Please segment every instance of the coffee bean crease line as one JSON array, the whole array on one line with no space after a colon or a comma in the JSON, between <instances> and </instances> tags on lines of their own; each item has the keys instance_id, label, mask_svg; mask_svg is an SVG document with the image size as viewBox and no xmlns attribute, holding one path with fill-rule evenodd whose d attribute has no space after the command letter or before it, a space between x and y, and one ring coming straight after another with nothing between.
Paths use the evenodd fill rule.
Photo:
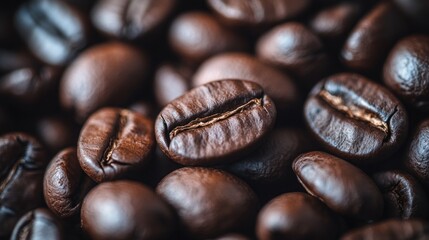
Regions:
<instances>
[{"instance_id":1,"label":"coffee bean crease line","mask_svg":"<svg viewBox=\"0 0 429 240\"><path fill-rule=\"evenodd\" d=\"M110 137L109 142L105 149L101 159L100 162L102 166L107 166L111 164L112 162L116 162L112 158L113 151L117 148L118 144L119 139L120 141L120 136L122 132L124 127L127 123L127 112L125 111L121 111L118 116L116 121L115 126L112 132L112 136Z\"/></svg>"}]
</instances>

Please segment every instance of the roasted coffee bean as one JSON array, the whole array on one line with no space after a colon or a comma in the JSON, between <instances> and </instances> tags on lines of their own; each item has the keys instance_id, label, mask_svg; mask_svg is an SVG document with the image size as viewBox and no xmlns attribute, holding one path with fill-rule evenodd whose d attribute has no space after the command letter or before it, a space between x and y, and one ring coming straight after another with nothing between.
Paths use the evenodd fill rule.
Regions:
<instances>
[{"instance_id":1,"label":"roasted coffee bean","mask_svg":"<svg viewBox=\"0 0 429 240\"><path fill-rule=\"evenodd\" d=\"M380 172L374 175L374 180L383 194L384 200L384 216L387 218L399 218L403 219L416 218L427 218L429 215L429 209L427 205L429 201L427 195L418 181L408 173L398 170L392 170L388 171Z\"/></svg>"},{"instance_id":2,"label":"roasted coffee bean","mask_svg":"<svg viewBox=\"0 0 429 240\"><path fill-rule=\"evenodd\" d=\"M174 9L177 1L175 0L151 0L147 1L135 0L124 0L120 1L114 0L98 0L95 6L93 7L91 16L94 26L100 31L107 35L122 39L131 40L141 39L159 28L167 19Z\"/></svg>"},{"instance_id":3,"label":"roasted coffee bean","mask_svg":"<svg viewBox=\"0 0 429 240\"><path fill-rule=\"evenodd\" d=\"M395 42L403 36L407 30L407 26L405 21L402 16L391 2L381 2L375 7L364 17L358 23L349 36L341 52L341 58L346 66L355 70L366 71L376 70L382 63L384 59Z\"/></svg>"},{"instance_id":4,"label":"roasted coffee bean","mask_svg":"<svg viewBox=\"0 0 429 240\"><path fill-rule=\"evenodd\" d=\"M277 111L279 115L285 115L289 117L293 113L299 102L301 97L298 89L291 78L287 75L263 63L253 56L245 53L227 53L217 55L209 59L202 64L194 75L192 80L193 86L198 86L203 84L221 79L241 79L251 81L259 84L275 103Z\"/></svg>"},{"instance_id":5,"label":"roasted coffee bean","mask_svg":"<svg viewBox=\"0 0 429 240\"><path fill-rule=\"evenodd\" d=\"M100 44L85 51L68 67L61 81L60 92L61 104L65 109L74 111L75 116L78 121L82 122L92 113L98 109L107 106L113 106L123 104L132 97L138 88L144 81L145 74L147 71L146 60L139 50L130 46L120 43L108 43L104 44Z\"/></svg>"},{"instance_id":6,"label":"roasted coffee bean","mask_svg":"<svg viewBox=\"0 0 429 240\"><path fill-rule=\"evenodd\" d=\"M176 98L182 95L186 92L191 89L191 83L192 71L189 67L177 65L169 64L165 64L160 66L156 72L154 82L154 92L158 105L162 107L166 106L170 102Z\"/></svg>"},{"instance_id":7,"label":"roasted coffee bean","mask_svg":"<svg viewBox=\"0 0 429 240\"><path fill-rule=\"evenodd\" d=\"M76 143L78 136L77 130L75 125L70 120L60 116L47 116L37 120L36 125L36 129L37 135L40 140L46 147L51 153L55 154L59 151L67 147L74 146Z\"/></svg>"},{"instance_id":8,"label":"roasted coffee bean","mask_svg":"<svg viewBox=\"0 0 429 240\"><path fill-rule=\"evenodd\" d=\"M251 226L258 207L258 201L251 188L242 181L234 176L222 171L208 168L192 168L186 167L174 171L168 175L161 181L157 187L157 193L161 195L167 202L175 208L180 219L187 234L192 238L202 239L207 238L214 238L230 232L243 230Z\"/></svg>"},{"instance_id":9,"label":"roasted coffee bean","mask_svg":"<svg viewBox=\"0 0 429 240\"><path fill-rule=\"evenodd\" d=\"M54 65L64 65L69 61L81 50L88 44L89 40L88 27L85 19L79 11L64 1L48 0L32 0L21 6L16 15L16 25L19 33L33 54L45 62Z\"/></svg>"},{"instance_id":10,"label":"roasted coffee bean","mask_svg":"<svg viewBox=\"0 0 429 240\"><path fill-rule=\"evenodd\" d=\"M137 101L129 106L128 109L129 109L134 112L140 114L153 120L156 116L157 115L157 111L154 105L154 104L151 103L146 101Z\"/></svg>"},{"instance_id":11,"label":"roasted coffee bean","mask_svg":"<svg viewBox=\"0 0 429 240\"><path fill-rule=\"evenodd\" d=\"M91 190L83 201L81 212L81 225L85 232L87 232L92 239L105 239L118 240L127 239L131 240L136 239L144 240L161 239L174 239L176 229L177 221L172 210L163 200L147 187L140 183L131 181L114 181L100 184Z\"/></svg>"},{"instance_id":12,"label":"roasted coffee bean","mask_svg":"<svg viewBox=\"0 0 429 240\"><path fill-rule=\"evenodd\" d=\"M384 66L384 83L396 94L417 109L425 112L429 111L429 87L428 83L429 71L429 36L421 35L414 35L401 40L392 50Z\"/></svg>"},{"instance_id":13,"label":"roasted coffee bean","mask_svg":"<svg viewBox=\"0 0 429 240\"><path fill-rule=\"evenodd\" d=\"M229 1L221 0L207 0L208 5L227 23L236 26L257 27L259 26L270 25L283 20L292 18L297 16L304 12L310 5L311 1L307 0L296 1L290 0L273 0L275 1L259 0L252 1L242 0Z\"/></svg>"},{"instance_id":14,"label":"roasted coffee bean","mask_svg":"<svg viewBox=\"0 0 429 240\"><path fill-rule=\"evenodd\" d=\"M84 173L79 164L75 147L67 148L57 154L51 161L44 175L44 183L43 188L45 201L50 210L58 216L64 218L75 216L79 213L82 200L91 188L95 185L91 179Z\"/></svg>"},{"instance_id":15,"label":"roasted coffee bean","mask_svg":"<svg viewBox=\"0 0 429 240\"><path fill-rule=\"evenodd\" d=\"M182 57L192 63L199 63L214 54L229 51L235 51L244 50L246 43L238 35L222 26L214 17L206 13L200 12L190 12L179 16L173 22L169 31L169 42L173 50L179 54Z\"/></svg>"},{"instance_id":16,"label":"roasted coffee bean","mask_svg":"<svg viewBox=\"0 0 429 240\"><path fill-rule=\"evenodd\" d=\"M424 240L425 239L429 239L429 223L419 220L403 220L392 219L362 227L362 228L353 230L341 237L341 240L360 240L364 239L391 240L418 239Z\"/></svg>"},{"instance_id":17,"label":"roasted coffee bean","mask_svg":"<svg viewBox=\"0 0 429 240\"><path fill-rule=\"evenodd\" d=\"M43 176L45 168L48 162L44 150L39 142L31 136L21 133L12 133L0 136L0 228L0 237L4 237L11 233L15 224L21 216L30 210L39 207L43 204Z\"/></svg>"},{"instance_id":18,"label":"roasted coffee bean","mask_svg":"<svg viewBox=\"0 0 429 240\"><path fill-rule=\"evenodd\" d=\"M140 170L148 162L155 143L153 127L153 122L149 119L141 115L125 109L113 108L104 108L91 115L83 127L79 137L77 151L79 162L84 172L96 182L101 182L121 178Z\"/></svg>"},{"instance_id":19,"label":"roasted coffee bean","mask_svg":"<svg viewBox=\"0 0 429 240\"><path fill-rule=\"evenodd\" d=\"M419 123L411 139L411 143L406 151L406 156L404 161L406 166L410 173L417 177L427 188L429 185L429 118Z\"/></svg>"},{"instance_id":20,"label":"roasted coffee bean","mask_svg":"<svg viewBox=\"0 0 429 240\"><path fill-rule=\"evenodd\" d=\"M261 141L273 127L276 116L276 110L274 104L259 85L248 81L232 80L223 80L209 83L195 88L168 104L158 115L155 125L156 139L161 149L169 158L183 165L209 165L225 163L245 154Z\"/></svg>"},{"instance_id":21,"label":"roasted coffee bean","mask_svg":"<svg viewBox=\"0 0 429 240\"><path fill-rule=\"evenodd\" d=\"M405 140L408 130L408 119L406 111L396 97L383 87L357 74L341 73L326 78L315 86L309 96L304 107L304 116L309 128L326 149L334 154L359 165L366 165L373 164L386 158L394 152Z\"/></svg>"},{"instance_id":22,"label":"roasted coffee bean","mask_svg":"<svg viewBox=\"0 0 429 240\"><path fill-rule=\"evenodd\" d=\"M429 14L428 16L429 8L429 2L425 0L393 0L393 4L394 3L398 6L401 11L407 15L407 17L411 19L415 24L416 25L424 30L429 31Z\"/></svg>"},{"instance_id":23,"label":"roasted coffee bean","mask_svg":"<svg viewBox=\"0 0 429 240\"><path fill-rule=\"evenodd\" d=\"M263 207L258 216L256 231L259 240L287 239L334 239L338 237L339 231L336 217L325 205L316 198L305 193L294 192L281 195L271 200L268 204Z\"/></svg>"},{"instance_id":24,"label":"roasted coffee bean","mask_svg":"<svg viewBox=\"0 0 429 240\"><path fill-rule=\"evenodd\" d=\"M48 240L60 240L65 239L63 231L63 227L60 221L47 209L42 208L38 208L29 212L22 216L14 228L13 232L10 239L13 240L37 240L41 239Z\"/></svg>"},{"instance_id":25,"label":"roasted coffee bean","mask_svg":"<svg viewBox=\"0 0 429 240\"><path fill-rule=\"evenodd\" d=\"M323 9L314 16L311 20L309 24L310 29L321 37L327 43L334 48L338 50L338 45L342 43L345 39L356 23L361 15L364 9L363 4L359 2L351 1L345 1Z\"/></svg>"},{"instance_id":26,"label":"roasted coffee bean","mask_svg":"<svg viewBox=\"0 0 429 240\"><path fill-rule=\"evenodd\" d=\"M381 215L383 210L383 199L381 194L375 183L363 171L349 163L332 155L321 152L309 152L298 157L293 164L293 169L304 188L312 195L318 198L323 202L331 209L338 213L355 219L366 220L378 219Z\"/></svg>"},{"instance_id":27,"label":"roasted coffee bean","mask_svg":"<svg viewBox=\"0 0 429 240\"><path fill-rule=\"evenodd\" d=\"M240 158L240 160L231 164L226 165L224 169L250 182L258 184L271 185L274 183L279 183L283 185L291 179L295 177L291 167L294 159L301 153L307 149L310 141L306 139L304 133L296 129L288 128L281 128L279 129L274 129L267 137L263 144L249 154Z\"/></svg>"},{"instance_id":28,"label":"roasted coffee bean","mask_svg":"<svg viewBox=\"0 0 429 240\"><path fill-rule=\"evenodd\" d=\"M297 78L298 84L308 87L312 86L316 82L328 74L331 68L331 60L325 51L323 44L319 37L302 24L295 22L290 22L275 27L260 38L257 43L256 50L258 57L268 63L283 69Z\"/></svg>"}]
</instances>

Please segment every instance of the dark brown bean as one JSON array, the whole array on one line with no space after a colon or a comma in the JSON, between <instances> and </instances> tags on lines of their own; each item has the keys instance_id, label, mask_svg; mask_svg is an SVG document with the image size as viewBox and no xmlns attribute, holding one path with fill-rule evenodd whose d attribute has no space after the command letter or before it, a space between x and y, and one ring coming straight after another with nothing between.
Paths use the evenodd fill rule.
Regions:
<instances>
[{"instance_id":1,"label":"dark brown bean","mask_svg":"<svg viewBox=\"0 0 429 240\"><path fill-rule=\"evenodd\" d=\"M383 87L360 75L345 73L341 73L326 78L314 87L307 100L304 109L305 120L309 127L319 141L332 153L359 165L373 165L391 155L405 140L408 130L408 117L405 109L396 97Z\"/></svg>"},{"instance_id":2,"label":"dark brown bean","mask_svg":"<svg viewBox=\"0 0 429 240\"><path fill-rule=\"evenodd\" d=\"M383 208L383 198L378 188L371 178L358 168L347 162L332 155L321 152L309 152L298 157L293 164L293 169L299 180L308 193L318 198L323 202L331 209L340 214L348 216L356 219L367 220L377 219L381 216Z\"/></svg>"},{"instance_id":3,"label":"dark brown bean","mask_svg":"<svg viewBox=\"0 0 429 240\"><path fill-rule=\"evenodd\" d=\"M162 151L173 160L184 165L210 165L224 163L246 153L262 140L272 128L274 124L276 113L274 104L259 85L248 81L232 80L223 80L209 83L193 89L170 103L160 112L155 123L156 139Z\"/></svg>"},{"instance_id":4,"label":"dark brown bean","mask_svg":"<svg viewBox=\"0 0 429 240\"><path fill-rule=\"evenodd\" d=\"M257 198L249 186L239 179L225 172L218 170L206 168L192 168L186 167L174 171L168 175L161 181L157 187L157 193L161 195L167 202L175 208L186 232L190 237L199 239L210 238L214 238L226 233L236 231L242 231L251 226L257 211L258 203Z\"/></svg>"},{"instance_id":5,"label":"dark brown bean","mask_svg":"<svg viewBox=\"0 0 429 240\"><path fill-rule=\"evenodd\" d=\"M42 208L38 208L29 212L22 216L18 222L15 226L12 234L10 240L36 240L40 239L49 240L62 240L66 238L63 232L63 227L60 221L47 209Z\"/></svg>"},{"instance_id":6,"label":"dark brown bean","mask_svg":"<svg viewBox=\"0 0 429 240\"><path fill-rule=\"evenodd\" d=\"M154 92L158 105L162 107L166 106L170 102L176 98L182 95L186 92L191 89L191 84L192 70L188 67L181 65L165 64L160 66L156 72L154 82Z\"/></svg>"},{"instance_id":7,"label":"dark brown bean","mask_svg":"<svg viewBox=\"0 0 429 240\"><path fill-rule=\"evenodd\" d=\"M154 147L153 124L151 120L141 115L125 109L113 108L104 108L91 115L82 128L78 141L77 152L80 164L84 172L96 182L101 182L124 177L141 170L150 159L150 155Z\"/></svg>"},{"instance_id":8,"label":"dark brown bean","mask_svg":"<svg viewBox=\"0 0 429 240\"><path fill-rule=\"evenodd\" d=\"M84 173L79 164L75 148L67 148L57 154L51 161L44 175L44 183L43 187L45 201L47 205L53 213L60 217L65 218L75 216L80 212L81 202L90 189L95 185L91 179Z\"/></svg>"},{"instance_id":9,"label":"dark brown bean","mask_svg":"<svg viewBox=\"0 0 429 240\"><path fill-rule=\"evenodd\" d=\"M418 124L416 129L411 139L411 142L406 151L406 156L404 161L406 166L410 173L417 177L427 188L429 185L429 119L425 119L425 120Z\"/></svg>"}]
</instances>

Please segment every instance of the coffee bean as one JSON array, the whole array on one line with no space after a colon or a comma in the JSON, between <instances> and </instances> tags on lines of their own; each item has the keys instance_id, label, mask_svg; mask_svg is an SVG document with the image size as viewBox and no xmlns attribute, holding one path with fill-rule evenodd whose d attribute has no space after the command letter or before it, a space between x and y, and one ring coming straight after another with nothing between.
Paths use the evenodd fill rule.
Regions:
<instances>
[{"instance_id":1,"label":"coffee bean","mask_svg":"<svg viewBox=\"0 0 429 240\"><path fill-rule=\"evenodd\" d=\"M408 119L406 111L402 105L388 90L364 77L356 74L340 73L329 77L318 83L313 89L304 106L304 116L307 124L316 137L330 152L359 165L366 165L373 164L390 156L405 140L408 130Z\"/></svg>"},{"instance_id":2,"label":"coffee bean","mask_svg":"<svg viewBox=\"0 0 429 240\"><path fill-rule=\"evenodd\" d=\"M389 240L416 239L429 239L429 223L419 220L403 220L391 219L385 221L363 227L359 229L353 230L341 237L341 240L359 240L366 239Z\"/></svg>"},{"instance_id":3,"label":"coffee bean","mask_svg":"<svg viewBox=\"0 0 429 240\"><path fill-rule=\"evenodd\" d=\"M374 175L374 180L380 189L383 195L385 204L384 211L384 216L387 218L399 218L403 219L416 218L427 218L429 215L429 209L427 205L428 201L427 195L418 181L412 176L405 172L397 170L380 172Z\"/></svg>"},{"instance_id":4,"label":"coffee bean","mask_svg":"<svg viewBox=\"0 0 429 240\"><path fill-rule=\"evenodd\" d=\"M405 21L391 2L381 2L375 7L363 18L359 22L349 36L341 52L341 58L346 66L355 70L366 71L370 71L374 70L381 65L389 50L395 43L399 39L407 32L407 26Z\"/></svg>"},{"instance_id":5,"label":"coffee bean","mask_svg":"<svg viewBox=\"0 0 429 240\"><path fill-rule=\"evenodd\" d=\"M68 62L81 50L89 43L89 28L83 15L76 9L64 1L48 0L33 0L21 6L16 15L16 23L17 29L22 38L33 53L44 62L55 65L64 65Z\"/></svg>"},{"instance_id":6,"label":"coffee bean","mask_svg":"<svg viewBox=\"0 0 429 240\"><path fill-rule=\"evenodd\" d=\"M133 40L140 39L157 30L167 19L174 9L177 1L173 0L152 0L148 1L134 0L124 0L120 1L112 0L98 0L95 6L93 7L91 17L95 27L106 35L127 40Z\"/></svg>"},{"instance_id":7,"label":"coffee bean","mask_svg":"<svg viewBox=\"0 0 429 240\"><path fill-rule=\"evenodd\" d=\"M101 182L125 177L140 170L150 159L150 155L154 147L153 124L151 120L141 115L125 109L113 108L104 108L91 115L82 128L78 141L77 152L80 165L85 173L96 182Z\"/></svg>"},{"instance_id":8,"label":"coffee bean","mask_svg":"<svg viewBox=\"0 0 429 240\"><path fill-rule=\"evenodd\" d=\"M158 115L155 125L156 139L161 149L169 158L183 165L210 165L228 162L235 158L246 153L260 142L273 127L276 116L276 111L273 103L260 86L252 82L236 80L223 80L206 84L193 89L170 103Z\"/></svg>"},{"instance_id":9,"label":"coffee bean","mask_svg":"<svg viewBox=\"0 0 429 240\"><path fill-rule=\"evenodd\" d=\"M200 63L212 55L223 52L244 50L246 44L238 35L222 26L213 16L202 12L190 12L179 16L173 22L169 31L169 42L173 50L179 54L182 57L192 63Z\"/></svg>"},{"instance_id":10,"label":"coffee bean","mask_svg":"<svg viewBox=\"0 0 429 240\"><path fill-rule=\"evenodd\" d=\"M427 14L429 11L429 2L425 0L393 0L392 2L398 6L400 10L410 18L418 28L420 28L426 31L426 33L429 29L429 15Z\"/></svg>"},{"instance_id":11,"label":"coffee bean","mask_svg":"<svg viewBox=\"0 0 429 240\"><path fill-rule=\"evenodd\" d=\"M411 143L406 151L406 155L404 163L411 174L412 174L416 177L427 187L429 186L429 124L429 120L427 119L419 123L411 139Z\"/></svg>"},{"instance_id":12,"label":"coffee bean","mask_svg":"<svg viewBox=\"0 0 429 240\"><path fill-rule=\"evenodd\" d=\"M218 170L206 168L192 168L186 167L174 171L168 175L161 181L157 187L157 193L161 195L167 202L175 208L185 230L189 237L198 239L213 238L229 232L239 231L251 226L254 217L258 206L258 202L256 197L252 190L241 180L225 172Z\"/></svg>"},{"instance_id":13,"label":"coffee bean","mask_svg":"<svg viewBox=\"0 0 429 240\"><path fill-rule=\"evenodd\" d=\"M84 173L79 164L77 156L76 149L71 147L59 152L51 161L44 176L44 183L43 187L45 201L50 210L58 216L64 218L75 216L79 213L82 200L91 188L95 185L89 177Z\"/></svg>"},{"instance_id":14,"label":"coffee bean","mask_svg":"<svg viewBox=\"0 0 429 240\"><path fill-rule=\"evenodd\" d=\"M171 64L165 64L160 66L156 72L154 82L154 91L157 102L159 106L163 107L176 98L182 95L186 92L191 89L191 81L192 71L189 67L183 66L179 66Z\"/></svg>"},{"instance_id":15,"label":"coffee bean","mask_svg":"<svg viewBox=\"0 0 429 240\"><path fill-rule=\"evenodd\" d=\"M142 115L153 120L154 120L157 115L157 111L155 107L151 102L145 101L136 101L127 108L134 112Z\"/></svg>"},{"instance_id":16,"label":"coffee bean","mask_svg":"<svg viewBox=\"0 0 429 240\"><path fill-rule=\"evenodd\" d=\"M45 117L38 119L36 123L36 129L37 135L40 140L44 145L51 153L55 154L61 150L67 147L73 146L77 142L78 134L76 127L70 120L60 116L45 116Z\"/></svg>"},{"instance_id":17,"label":"coffee bean","mask_svg":"<svg viewBox=\"0 0 429 240\"><path fill-rule=\"evenodd\" d=\"M347 162L332 155L321 152L309 152L298 157L293 164L293 169L299 180L308 193L318 198L334 211L338 213L355 219L368 220L378 219L381 216L383 208L383 199L379 190L371 178L358 168Z\"/></svg>"},{"instance_id":18,"label":"coffee bean","mask_svg":"<svg viewBox=\"0 0 429 240\"><path fill-rule=\"evenodd\" d=\"M248 1L244 0L232 1L206 0L209 5L225 22L235 26L240 26L255 27L269 25L287 19L293 18L304 12L310 5L311 1L307 0L298 1L288 0L280 0L270 1L264 0Z\"/></svg>"},{"instance_id":19,"label":"coffee bean","mask_svg":"<svg viewBox=\"0 0 429 240\"><path fill-rule=\"evenodd\" d=\"M38 239L53 240L61 240L65 238L63 231L61 222L47 209L42 208L38 208L29 212L22 216L14 228L13 232L10 239L13 240L34 240Z\"/></svg>"},{"instance_id":20,"label":"coffee bean","mask_svg":"<svg viewBox=\"0 0 429 240\"><path fill-rule=\"evenodd\" d=\"M280 195L273 199L266 205L262 209L259 214L256 228L258 239L262 240L281 239L335 239L339 233L337 224L337 220L333 213L321 202L316 198L305 193L293 192Z\"/></svg>"},{"instance_id":21,"label":"coffee bean","mask_svg":"<svg viewBox=\"0 0 429 240\"><path fill-rule=\"evenodd\" d=\"M31 136L21 133L9 133L0 137L0 229L0 237L4 237L11 233L15 224L21 216L30 210L39 207L43 204L43 178L44 170L48 162L44 150L39 142Z\"/></svg>"},{"instance_id":22,"label":"coffee bean","mask_svg":"<svg viewBox=\"0 0 429 240\"><path fill-rule=\"evenodd\" d=\"M257 42L256 50L258 57L268 63L283 69L297 78L297 82L303 86L309 87L328 74L331 67L331 62L330 58L325 51L323 44L317 35L316 35L301 23L293 22L290 22L277 26L262 36Z\"/></svg>"},{"instance_id":23,"label":"coffee bean","mask_svg":"<svg viewBox=\"0 0 429 240\"><path fill-rule=\"evenodd\" d=\"M243 53L226 53L217 55L209 59L202 64L194 75L192 80L193 86L198 86L203 84L221 79L241 79L254 82L262 86L267 95L271 97L275 104L279 115L284 115L289 118L295 112L301 97L298 89L290 77L263 63L253 56Z\"/></svg>"},{"instance_id":24,"label":"coffee bean","mask_svg":"<svg viewBox=\"0 0 429 240\"><path fill-rule=\"evenodd\" d=\"M413 35L399 41L390 53L384 67L384 83L396 94L417 109L425 112L429 111L429 87L427 83L429 74L429 36L421 35Z\"/></svg>"},{"instance_id":25,"label":"coffee bean","mask_svg":"<svg viewBox=\"0 0 429 240\"><path fill-rule=\"evenodd\" d=\"M131 181L125 181L117 181L102 183L91 190L85 198L81 210L81 226L88 234L93 239L109 239L113 240L132 239L150 240L154 239L173 239L177 225L175 217L172 210L163 200L147 187L140 183Z\"/></svg>"},{"instance_id":26,"label":"coffee bean","mask_svg":"<svg viewBox=\"0 0 429 240\"><path fill-rule=\"evenodd\" d=\"M130 99L136 91L144 79L147 68L145 59L138 49L122 43L108 43L104 44L100 44L85 51L68 67L61 81L60 88L60 92L61 104L65 109L73 111L77 120L82 122L92 113L98 109L107 106L115 106L123 104Z\"/></svg>"},{"instance_id":27,"label":"coffee bean","mask_svg":"<svg viewBox=\"0 0 429 240\"><path fill-rule=\"evenodd\" d=\"M359 19L364 9L364 5L360 2L350 1L344 1L334 5L321 10L314 16L312 18L309 24L310 29L318 35L329 44L332 45L332 48L338 49L338 45L342 44L348 34Z\"/></svg>"}]
</instances>

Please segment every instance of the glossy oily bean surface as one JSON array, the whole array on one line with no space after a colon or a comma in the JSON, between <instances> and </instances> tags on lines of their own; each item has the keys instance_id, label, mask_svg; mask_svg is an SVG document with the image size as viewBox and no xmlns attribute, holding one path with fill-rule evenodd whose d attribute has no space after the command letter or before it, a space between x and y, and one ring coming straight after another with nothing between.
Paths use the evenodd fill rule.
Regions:
<instances>
[{"instance_id":1,"label":"glossy oily bean surface","mask_svg":"<svg viewBox=\"0 0 429 240\"><path fill-rule=\"evenodd\" d=\"M81 131L78 142L77 151L79 162L84 172L96 182L101 182L116 179L127 176L134 172L141 170L144 165L148 162L155 143L153 132L153 122L149 119L141 115L125 109L113 108L103 108L92 115L86 122Z\"/></svg>"},{"instance_id":2,"label":"glossy oily bean surface","mask_svg":"<svg viewBox=\"0 0 429 240\"><path fill-rule=\"evenodd\" d=\"M54 65L64 65L68 62L81 50L89 43L89 36L88 32L89 28L83 15L80 11L64 1L48 0L33 0L21 6L16 15L15 20L18 32L20 33L30 50L39 58L45 62Z\"/></svg>"},{"instance_id":3,"label":"glossy oily bean surface","mask_svg":"<svg viewBox=\"0 0 429 240\"><path fill-rule=\"evenodd\" d=\"M377 173L372 177L383 194L385 206L383 215L388 218L399 218L403 219L418 218L426 219L429 215L429 209L427 205L428 199L427 195L418 181L412 176L404 171L395 170L386 171Z\"/></svg>"},{"instance_id":4,"label":"glossy oily bean surface","mask_svg":"<svg viewBox=\"0 0 429 240\"><path fill-rule=\"evenodd\" d=\"M147 70L147 63L143 55L138 49L123 43L107 43L97 45L85 51L74 60L66 70L61 80L60 87L60 97L61 103L64 109L72 111L78 121L83 122L90 114L103 107L108 106L116 106L124 103L132 97L137 89L145 82L144 78Z\"/></svg>"},{"instance_id":5,"label":"glossy oily bean surface","mask_svg":"<svg viewBox=\"0 0 429 240\"><path fill-rule=\"evenodd\" d=\"M429 239L429 227L428 223L423 221L417 220L400 220L392 219L389 220L366 226L359 229L353 230L341 237L341 240L357 240L366 239L389 240L416 239Z\"/></svg>"},{"instance_id":6,"label":"glossy oily bean surface","mask_svg":"<svg viewBox=\"0 0 429 240\"><path fill-rule=\"evenodd\" d=\"M310 130L321 143L332 153L359 165L369 165L385 159L401 146L406 137L408 130L408 117L405 109L396 97L383 87L362 76L348 73L342 73L328 77L317 84L311 92L304 106L304 114L305 120Z\"/></svg>"},{"instance_id":7,"label":"glossy oily bean surface","mask_svg":"<svg viewBox=\"0 0 429 240\"><path fill-rule=\"evenodd\" d=\"M311 1L307 0L296 1L290 0L274 0L270 1L262 0L249 1L245 0L207 0L207 2L212 9L222 18L228 23L232 25L254 27L271 24L282 20L292 18L300 14L310 6Z\"/></svg>"},{"instance_id":8,"label":"glossy oily bean surface","mask_svg":"<svg viewBox=\"0 0 429 240\"><path fill-rule=\"evenodd\" d=\"M375 183L363 171L349 163L332 155L321 152L309 152L298 157L293 164L293 169L303 187L312 195L318 198L322 201L331 209L336 212L356 219L369 220L377 219L381 216L383 208L383 199L381 194Z\"/></svg>"},{"instance_id":9,"label":"glossy oily bean surface","mask_svg":"<svg viewBox=\"0 0 429 240\"><path fill-rule=\"evenodd\" d=\"M243 155L260 142L273 127L276 116L276 110L274 104L259 85L248 81L232 80L222 80L209 83L195 88L168 104L158 115L155 125L156 140L163 152L174 161L184 165L211 165L228 161L239 155Z\"/></svg>"},{"instance_id":10,"label":"glossy oily bean surface","mask_svg":"<svg viewBox=\"0 0 429 240\"><path fill-rule=\"evenodd\" d=\"M395 43L399 39L407 32L407 26L405 20L392 3L388 2L382 2L374 7L366 16L361 19L350 34L345 43L341 52L341 57L345 65L352 69L363 71L370 71L374 70L381 65L389 50Z\"/></svg>"},{"instance_id":11,"label":"glossy oily bean surface","mask_svg":"<svg viewBox=\"0 0 429 240\"><path fill-rule=\"evenodd\" d=\"M91 238L96 240L100 239L123 240L121 239L138 240L150 240L173 239L177 223L172 209L158 196L154 192L144 185L140 183L131 181L114 181L100 184L91 190L85 198L81 210L81 225L84 230Z\"/></svg>"},{"instance_id":12,"label":"glossy oily bean surface","mask_svg":"<svg viewBox=\"0 0 429 240\"><path fill-rule=\"evenodd\" d=\"M225 172L213 169L196 167L196 168L185 167L174 171L166 176L159 184L156 191L171 205L174 207L184 227L187 234L192 238L202 239L213 238L232 231L242 230L250 226L258 208L258 201L254 193L251 188L238 178Z\"/></svg>"},{"instance_id":13,"label":"glossy oily bean surface","mask_svg":"<svg viewBox=\"0 0 429 240\"><path fill-rule=\"evenodd\" d=\"M429 36L421 35L414 35L403 39L392 49L388 58L384 66L384 83L396 94L417 109L425 112L429 111Z\"/></svg>"},{"instance_id":14,"label":"glossy oily bean surface","mask_svg":"<svg viewBox=\"0 0 429 240\"><path fill-rule=\"evenodd\" d=\"M123 0L119 1L115 0L99 0L92 9L91 18L94 25L98 30L110 36L128 40L134 40L142 38L159 28L167 19L174 9L177 0L151 0L147 1L135 0Z\"/></svg>"},{"instance_id":15,"label":"glossy oily bean surface","mask_svg":"<svg viewBox=\"0 0 429 240\"><path fill-rule=\"evenodd\" d=\"M321 202L316 198L305 193L293 192L283 194L274 198L267 204L263 207L258 216L257 224L256 228L258 239L262 240L281 239L334 239L338 234L337 223L334 214Z\"/></svg>"},{"instance_id":16,"label":"glossy oily bean surface","mask_svg":"<svg viewBox=\"0 0 429 240\"><path fill-rule=\"evenodd\" d=\"M220 54L210 58L201 65L193 76L192 82L193 86L198 86L210 82L222 79L239 79L251 81L261 85L266 93L274 102L278 111L279 115L284 113L286 115L291 112L297 106L300 99L300 94L298 89L294 83L292 78L270 66L263 63L255 57L251 55L243 53L226 53L224 54Z\"/></svg>"},{"instance_id":17,"label":"glossy oily bean surface","mask_svg":"<svg viewBox=\"0 0 429 240\"><path fill-rule=\"evenodd\" d=\"M223 52L244 50L246 43L237 35L232 31L229 30L219 23L218 20L211 15L201 12L191 12L178 16L173 22L169 31L169 41L171 48L183 58L193 63L199 63L212 55Z\"/></svg>"},{"instance_id":18,"label":"glossy oily bean surface","mask_svg":"<svg viewBox=\"0 0 429 240\"><path fill-rule=\"evenodd\" d=\"M21 216L30 210L38 207L43 204L43 176L45 168L48 163L48 159L46 158L44 149L38 141L31 136L21 133L9 133L0 137L0 166L3 166L0 170L0 237L7 236L12 230L15 224Z\"/></svg>"},{"instance_id":19,"label":"glossy oily bean surface","mask_svg":"<svg viewBox=\"0 0 429 240\"><path fill-rule=\"evenodd\" d=\"M65 239L63 231L61 222L47 209L42 208L38 208L27 213L22 217L20 219L14 228L13 232L10 239L13 240L35 240L39 239L52 240L60 240Z\"/></svg>"},{"instance_id":20,"label":"glossy oily bean surface","mask_svg":"<svg viewBox=\"0 0 429 240\"><path fill-rule=\"evenodd\" d=\"M84 173L79 164L75 148L67 148L57 154L51 161L45 172L43 189L45 202L51 211L56 215L63 218L72 217L79 213L82 200L91 188L95 185L91 179Z\"/></svg>"},{"instance_id":21,"label":"glossy oily bean surface","mask_svg":"<svg viewBox=\"0 0 429 240\"><path fill-rule=\"evenodd\" d=\"M406 166L410 173L417 177L421 182L427 186L429 186L429 120L425 118L417 127L411 139L411 142L406 152L406 156L404 161Z\"/></svg>"},{"instance_id":22,"label":"glossy oily bean surface","mask_svg":"<svg viewBox=\"0 0 429 240\"><path fill-rule=\"evenodd\" d=\"M307 87L311 86L327 74L330 68L330 59L325 51L324 46L322 42L317 35L310 30L303 24L295 22L289 22L278 26L266 33L259 39L256 47L256 51L259 58L268 63L283 69L294 76L299 84Z\"/></svg>"}]
</instances>

